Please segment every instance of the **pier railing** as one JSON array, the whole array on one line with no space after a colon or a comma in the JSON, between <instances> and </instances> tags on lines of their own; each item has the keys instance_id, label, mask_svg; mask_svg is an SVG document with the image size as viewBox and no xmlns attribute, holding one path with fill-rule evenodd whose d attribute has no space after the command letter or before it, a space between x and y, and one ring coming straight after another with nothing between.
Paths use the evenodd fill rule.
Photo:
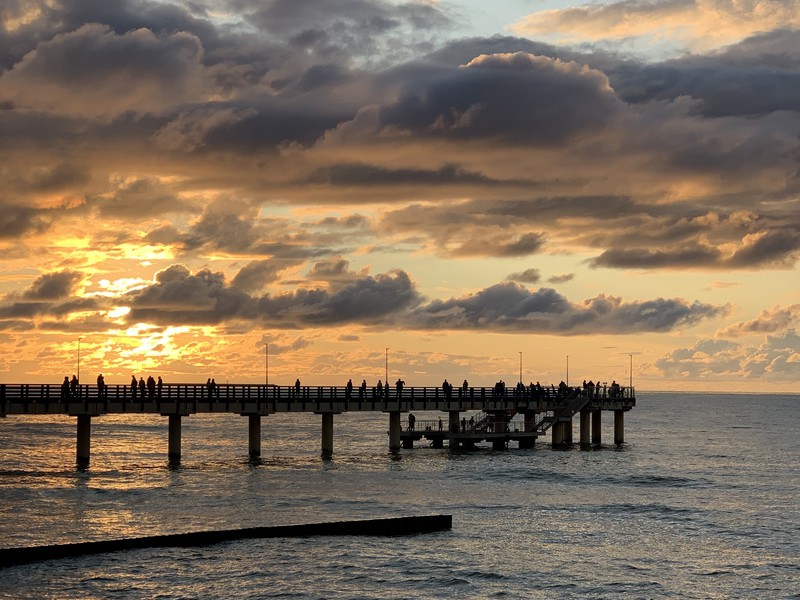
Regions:
<instances>
[{"instance_id":1,"label":"pier railing","mask_svg":"<svg viewBox=\"0 0 800 600\"><path fill-rule=\"evenodd\" d=\"M77 414L83 412L94 414L137 412L179 412L186 414L197 412L256 412L262 414L277 412L319 412L411 410L479 410L484 409L551 410L570 398L584 398L596 408L628 408L635 405L634 389L615 386L601 386L593 388L519 387L511 388L485 387L465 387L449 390L438 387L413 387L391 388L335 386L286 386L255 384L226 384L164 384L154 387L115 384L103 386L82 384L72 387L54 384L0 384L0 415L39 412Z\"/></svg>"},{"instance_id":2,"label":"pier railing","mask_svg":"<svg viewBox=\"0 0 800 600\"><path fill-rule=\"evenodd\" d=\"M409 400L424 399L451 400L474 399L515 399L519 400L556 399L586 395L585 391L575 387L561 389L550 387L517 389L509 388L499 390L493 387L478 387L458 388L448 392L439 387L404 387L400 389L371 387L350 389L346 386L285 386L254 384L226 384L209 385L205 384L165 384L159 388L142 391L129 385L119 384L106 385L102 388L92 384L80 384L75 389L67 390L56 384L0 384L0 399L13 400L49 400L54 402L76 400L117 400L138 401L152 399L181 400L240 400L263 399L290 402L308 400ZM610 386L598 387L589 397L598 399L613 398L634 398L634 390L626 387L615 389Z\"/></svg>"}]
</instances>

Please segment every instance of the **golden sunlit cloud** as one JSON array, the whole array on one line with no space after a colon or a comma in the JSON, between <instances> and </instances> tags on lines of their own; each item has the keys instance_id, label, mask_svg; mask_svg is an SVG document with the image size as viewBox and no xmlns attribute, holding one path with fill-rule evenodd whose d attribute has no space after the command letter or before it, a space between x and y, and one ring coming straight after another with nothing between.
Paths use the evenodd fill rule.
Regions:
<instances>
[{"instance_id":1,"label":"golden sunlit cloud","mask_svg":"<svg viewBox=\"0 0 800 600\"><path fill-rule=\"evenodd\" d=\"M647 38L656 43L676 43L683 47L696 51L702 51L732 44L757 33L780 28L790 28L800 26L800 2L796 0L696 0L692 2L681 2L673 0L650 2L628 1L594 4L535 12L510 27L516 34L554 39L561 43L595 42L607 40L624 40L634 37Z\"/></svg>"}]
</instances>

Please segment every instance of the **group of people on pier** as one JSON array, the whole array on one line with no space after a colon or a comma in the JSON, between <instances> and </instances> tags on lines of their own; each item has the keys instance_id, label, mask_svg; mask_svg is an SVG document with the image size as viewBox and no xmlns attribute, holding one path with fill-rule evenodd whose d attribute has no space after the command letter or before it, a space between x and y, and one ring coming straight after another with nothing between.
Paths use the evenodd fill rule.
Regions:
<instances>
[{"instance_id":1,"label":"group of people on pier","mask_svg":"<svg viewBox=\"0 0 800 600\"><path fill-rule=\"evenodd\" d=\"M137 396L137 389L139 395L142 399L147 398L160 398L162 395L163 382L160 375L156 381L151 374L146 380L142 377L139 378L138 383L135 375L132 375L131 381L130 383L131 395L134 400ZM100 388L100 376L98 379L98 391Z\"/></svg>"}]
</instances>

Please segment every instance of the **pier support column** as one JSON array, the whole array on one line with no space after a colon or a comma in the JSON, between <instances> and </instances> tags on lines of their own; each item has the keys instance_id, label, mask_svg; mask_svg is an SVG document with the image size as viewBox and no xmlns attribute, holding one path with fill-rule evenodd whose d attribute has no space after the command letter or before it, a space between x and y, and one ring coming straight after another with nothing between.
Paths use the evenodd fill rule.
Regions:
<instances>
[{"instance_id":1,"label":"pier support column","mask_svg":"<svg viewBox=\"0 0 800 600\"><path fill-rule=\"evenodd\" d=\"M562 423L558 421L553 423L551 430L551 434L552 438L551 443L553 447L561 446L563 442L563 430Z\"/></svg>"},{"instance_id":2,"label":"pier support column","mask_svg":"<svg viewBox=\"0 0 800 600\"><path fill-rule=\"evenodd\" d=\"M624 410L614 410L614 441L615 445L619 446L624 443Z\"/></svg>"},{"instance_id":3,"label":"pier support column","mask_svg":"<svg viewBox=\"0 0 800 600\"><path fill-rule=\"evenodd\" d=\"M506 429L506 420L507 416L505 411L499 411L494 413L494 433L505 433ZM501 450L506 449L506 440L502 439L494 439L492 443L493 450Z\"/></svg>"},{"instance_id":4,"label":"pier support column","mask_svg":"<svg viewBox=\"0 0 800 600\"><path fill-rule=\"evenodd\" d=\"M448 419L449 431L452 433L458 433L460 430L460 411L449 411L449 421Z\"/></svg>"},{"instance_id":5,"label":"pier support column","mask_svg":"<svg viewBox=\"0 0 800 600\"><path fill-rule=\"evenodd\" d=\"M176 464L180 463L181 457L181 415L173 414L168 415L168 460L170 464Z\"/></svg>"},{"instance_id":6,"label":"pier support column","mask_svg":"<svg viewBox=\"0 0 800 600\"><path fill-rule=\"evenodd\" d=\"M590 445L590 411L584 409L580 411L580 442L581 446L585 447Z\"/></svg>"},{"instance_id":7,"label":"pier support column","mask_svg":"<svg viewBox=\"0 0 800 600\"><path fill-rule=\"evenodd\" d=\"M330 458L333 453L333 413L322 413L321 451L324 458Z\"/></svg>"},{"instance_id":8,"label":"pier support column","mask_svg":"<svg viewBox=\"0 0 800 600\"><path fill-rule=\"evenodd\" d=\"M84 469L89 466L90 456L91 415L77 415L77 435L76 458L77 469Z\"/></svg>"},{"instance_id":9,"label":"pier support column","mask_svg":"<svg viewBox=\"0 0 800 600\"><path fill-rule=\"evenodd\" d=\"M592 436L591 443L597 445L601 444L602 438L602 411L596 410L592 412Z\"/></svg>"},{"instance_id":10,"label":"pier support column","mask_svg":"<svg viewBox=\"0 0 800 600\"><path fill-rule=\"evenodd\" d=\"M261 416L252 414L248 416L248 451L251 459L258 459L261 455Z\"/></svg>"},{"instance_id":11,"label":"pier support column","mask_svg":"<svg viewBox=\"0 0 800 600\"><path fill-rule=\"evenodd\" d=\"M569 445L573 444L573 425L571 417L570 420L562 423L563 429L563 443Z\"/></svg>"},{"instance_id":12,"label":"pier support column","mask_svg":"<svg viewBox=\"0 0 800 600\"><path fill-rule=\"evenodd\" d=\"M448 425L448 429L450 433L460 433L460 420L459 422L460 412L458 411L453 411L449 411ZM459 448L459 442L451 438L449 442L449 448Z\"/></svg>"},{"instance_id":13,"label":"pier support column","mask_svg":"<svg viewBox=\"0 0 800 600\"><path fill-rule=\"evenodd\" d=\"M391 452L396 452L400 450L401 444L401 413L398 411L393 411L389 413L389 448Z\"/></svg>"},{"instance_id":14,"label":"pier support column","mask_svg":"<svg viewBox=\"0 0 800 600\"><path fill-rule=\"evenodd\" d=\"M527 433L535 431L536 412L534 411L527 410L523 412L524 423L523 421L523 431ZM527 449L534 448L535 444L535 440L534 436L529 438L524 438L520 439L519 444L520 449Z\"/></svg>"}]
</instances>

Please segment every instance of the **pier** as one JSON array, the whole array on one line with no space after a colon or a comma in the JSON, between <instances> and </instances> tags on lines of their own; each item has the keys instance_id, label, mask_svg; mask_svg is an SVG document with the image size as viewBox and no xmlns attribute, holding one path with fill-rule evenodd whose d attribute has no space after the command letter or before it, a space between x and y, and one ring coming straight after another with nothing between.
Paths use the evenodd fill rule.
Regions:
<instances>
[{"instance_id":1,"label":"pier","mask_svg":"<svg viewBox=\"0 0 800 600\"><path fill-rule=\"evenodd\" d=\"M179 463L181 458L181 421L183 417L206 413L231 413L247 417L248 453L253 460L261 455L262 420L272 414L305 412L321 415L321 454L327 457L332 456L334 444L334 416L352 412L377 412L388 414L389 449L394 452L411 448L423 439L435 448L471 448L482 442L490 442L495 450L506 448L510 442L517 442L520 448L533 448L537 439L550 434L553 448L573 445L573 418L579 414L579 444L586 448L602 443L602 412L614 412L614 444L624 444L624 414L635 406L635 389L614 384L588 387L542 387L518 385L514 388L482 387L442 388L438 387L356 388L349 386L289 386L234 384L169 384L143 392L128 385L79 385L73 391L56 384L0 384L0 417L15 415L68 415L76 418L76 465L85 469L90 461L92 419L109 414L156 414L167 418L167 453L170 463ZM413 412L439 411L443 415L434 420L417 420ZM477 416L466 417L467 411L480 411Z\"/></svg>"}]
</instances>

